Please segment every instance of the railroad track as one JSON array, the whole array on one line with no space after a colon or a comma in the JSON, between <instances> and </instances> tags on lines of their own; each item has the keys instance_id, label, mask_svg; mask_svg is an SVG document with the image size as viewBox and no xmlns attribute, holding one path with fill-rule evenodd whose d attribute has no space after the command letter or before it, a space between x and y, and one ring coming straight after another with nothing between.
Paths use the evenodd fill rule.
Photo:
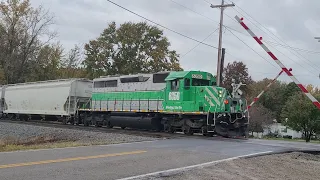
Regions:
<instances>
[{"instance_id":1,"label":"railroad track","mask_svg":"<svg viewBox=\"0 0 320 180\"><path fill-rule=\"evenodd\" d=\"M60 122L54 121L46 121L32 120L24 121L18 120L0 119L1 122L14 123L21 124L25 124L37 126L48 127L59 128L68 129L98 132L109 133L117 133L131 135L143 136L147 137L160 138L169 139L188 138L205 139L229 141L241 141L246 140L248 139L238 138L226 138L219 136L207 137L209 136L204 136L201 134L194 133L193 135L186 135L181 132L170 133L166 132L159 132L147 130L135 129L130 128L128 129L123 129L114 127L112 128L108 128L104 126L102 127L96 127L92 125L90 126L77 125L67 124L65 125Z\"/></svg>"},{"instance_id":2,"label":"railroad track","mask_svg":"<svg viewBox=\"0 0 320 180\"><path fill-rule=\"evenodd\" d=\"M177 133L157 132L154 131L131 129L111 128L103 127L88 126L76 125L67 124L65 125L59 122L55 121L37 121L33 120L23 121L17 120L1 119L0 121L3 122L11 123L24 124L37 126L48 127L79 130L99 132L110 133L119 133L131 135L146 136L148 137L161 138L171 139L176 138L184 138L188 137L197 138L210 138L200 135L196 134L192 135L193 136Z\"/></svg>"}]
</instances>

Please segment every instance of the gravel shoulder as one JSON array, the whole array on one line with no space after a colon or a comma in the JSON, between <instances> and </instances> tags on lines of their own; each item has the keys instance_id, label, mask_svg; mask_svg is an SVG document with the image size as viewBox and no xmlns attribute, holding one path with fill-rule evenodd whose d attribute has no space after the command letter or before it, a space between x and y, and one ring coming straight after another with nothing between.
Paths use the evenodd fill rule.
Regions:
<instances>
[{"instance_id":1,"label":"gravel shoulder","mask_svg":"<svg viewBox=\"0 0 320 180\"><path fill-rule=\"evenodd\" d=\"M0 122L0 151L7 151L27 149L49 148L56 147L76 146L83 145L110 144L131 142L144 141L157 140L158 138L142 136L124 134L118 133L109 133L79 130L60 128L46 127L30 125L13 123L4 122Z\"/></svg>"},{"instance_id":2,"label":"gravel shoulder","mask_svg":"<svg viewBox=\"0 0 320 180\"><path fill-rule=\"evenodd\" d=\"M293 152L291 153L279 154L256 157L245 159L239 159L231 161L221 163L208 167L198 168L184 172L183 172L167 177L148 178L148 179L161 180L192 180L196 179L207 180L218 180L223 179L230 180L234 179L241 180L256 180L260 179L269 180L280 180L284 179L301 180L301 179L310 180L319 179L320 167L320 153L316 154L317 155L307 153L297 152Z\"/></svg>"}]
</instances>

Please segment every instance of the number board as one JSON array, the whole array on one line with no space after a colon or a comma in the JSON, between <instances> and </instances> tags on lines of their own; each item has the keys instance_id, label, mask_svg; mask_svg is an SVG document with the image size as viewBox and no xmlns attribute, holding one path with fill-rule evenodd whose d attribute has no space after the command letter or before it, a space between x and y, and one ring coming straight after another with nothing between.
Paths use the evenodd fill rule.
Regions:
<instances>
[{"instance_id":1,"label":"number board","mask_svg":"<svg viewBox=\"0 0 320 180\"><path fill-rule=\"evenodd\" d=\"M180 100L180 92L169 92L169 98L167 99L172 100Z\"/></svg>"},{"instance_id":2,"label":"number board","mask_svg":"<svg viewBox=\"0 0 320 180\"><path fill-rule=\"evenodd\" d=\"M203 76L200 74L192 74L192 78L197 79L203 79Z\"/></svg>"}]
</instances>

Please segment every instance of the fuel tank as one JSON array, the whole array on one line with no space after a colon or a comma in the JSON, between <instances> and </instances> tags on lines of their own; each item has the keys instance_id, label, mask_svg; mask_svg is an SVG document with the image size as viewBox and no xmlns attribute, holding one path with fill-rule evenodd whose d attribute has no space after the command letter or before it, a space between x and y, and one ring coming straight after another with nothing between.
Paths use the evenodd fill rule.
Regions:
<instances>
[{"instance_id":1,"label":"fuel tank","mask_svg":"<svg viewBox=\"0 0 320 180\"><path fill-rule=\"evenodd\" d=\"M163 125L161 123L161 119L156 117L152 117L138 116L134 117L130 116L109 116L108 118L108 122L110 126L116 126L124 128L126 127L136 129L155 130L157 130L158 131L163 129Z\"/></svg>"}]
</instances>

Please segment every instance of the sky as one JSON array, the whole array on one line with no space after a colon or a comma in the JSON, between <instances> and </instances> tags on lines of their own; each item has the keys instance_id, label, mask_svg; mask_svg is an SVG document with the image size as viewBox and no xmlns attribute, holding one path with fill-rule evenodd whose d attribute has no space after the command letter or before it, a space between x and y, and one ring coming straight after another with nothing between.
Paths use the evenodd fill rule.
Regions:
<instances>
[{"instance_id":1,"label":"sky","mask_svg":"<svg viewBox=\"0 0 320 180\"><path fill-rule=\"evenodd\" d=\"M320 35L320 11L316 8L320 7L320 0L308 0L307 4L305 0L234 0L235 7L229 7L224 10L224 25L222 37L222 47L226 48L225 64L235 61L243 61L247 66L250 74L254 80L260 80L264 78L274 78L280 71L280 67L271 58L243 28L235 19L235 15L243 17L246 24L257 36L261 36L263 41L267 46L287 68L293 68L292 72L302 84L312 84L320 87L320 43L313 38ZM82 45L98 37L107 26L109 22L114 21L119 24L129 21L136 22L147 21L105 0L31 0L32 7L41 5L55 15L55 23L53 27L59 34L57 38L67 50L72 48L76 44ZM215 47L218 47L218 31L220 16L220 8L211 8L210 4L221 4L221 0L111 0L114 2L136 13L172 30ZM210 47L189 39L164 28L160 27L171 43L170 49L175 50L181 55L180 64L186 70L199 70L206 71L216 74L217 58L217 48ZM284 73L278 80L290 82L292 80ZM211 36L204 41L202 41L214 31ZM225 0L225 3L231 3L231 0Z\"/></svg>"}]
</instances>

